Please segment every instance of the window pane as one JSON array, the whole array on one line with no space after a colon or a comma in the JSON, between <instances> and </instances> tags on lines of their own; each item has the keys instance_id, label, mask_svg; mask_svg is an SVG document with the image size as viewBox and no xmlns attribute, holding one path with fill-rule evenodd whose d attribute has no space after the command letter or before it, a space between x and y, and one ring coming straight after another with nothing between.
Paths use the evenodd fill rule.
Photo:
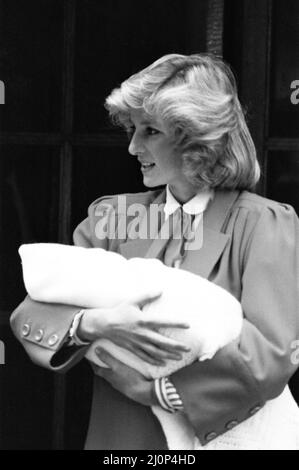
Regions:
<instances>
[{"instance_id":1,"label":"window pane","mask_svg":"<svg viewBox=\"0 0 299 470\"><path fill-rule=\"evenodd\" d=\"M76 33L75 82L75 127L77 131L84 132L90 131L94 132L98 131L99 127L105 125L106 113L103 107L104 100L111 90L130 75L165 54L173 52L182 53L188 53L205 49L204 35L206 30L204 26L206 2L173 0L131 0L127 2L120 0L107 1L81 0L77 5ZM197 41L196 47L192 42L192 35L196 37ZM195 31L193 34L191 25L194 25ZM191 10L196 7L196 15Z\"/></svg>"},{"instance_id":2,"label":"window pane","mask_svg":"<svg viewBox=\"0 0 299 470\"><path fill-rule=\"evenodd\" d=\"M299 4L298 0L288 0L287 4L280 0L276 0L272 3L274 7L273 14L272 51L272 58L270 76L271 80L270 103L270 136L285 137L299 137L299 104L292 103L291 98L291 94L295 92L299 101L299 95L295 89L291 89L291 83L299 79Z\"/></svg>"},{"instance_id":3,"label":"window pane","mask_svg":"<svg viewBox=\"0 0 299 470\"><path fill-rule=\"evenodd\" d=\"M274 151L269 154L268 164L267 181L268 181L267 196L275 200L291 204L296 210L299 215L299 152L294 152L282 151L280 152Z\"/></svg>"},{"instance_id":4,"label":"window pane","mask_svg":"<svg viewBox=\"0 0 299 470\"><path fill-rule=\"evenodd\" d=\"M34 450L51 448L52 440L53 396L53 374L49 371L37 366L32 363L21 345L14 336L9 326L5 326L0 329L0 337L5 345L5 364L0 366L0 382L1 386L0 395L0 449L11 450L15 450L30 449Z\"/></svg>"},{"instance_id":5,"label":"window pane","mask_svg":"<svg viewBox=\"0 0 299 470\"><path fill-rule=\"evenodd\" d=\"M1 172L0 201L0 216L1 220L0 229L0 257L1 261L0 280L1 289L0 294L0 310L11 310L24 298L25 294L21 273L21 265L17 250L20 244L25 242L57 241L59 179L58 175L59 169L59 150L55 148L24 146L2 146L0 164Z\"/></svg>"},{"instance_id":6,"label":"window pane","mask_svg":"<svg viewBox=\"0 0 299 470\"><path fill-rule=\"evenodd\" d=\"M1 130L10 131L54 131L60 128L62 78L63 24L63 2L59 0L32 0L28 1L10 0L0 0L0 57L1 79L5 84L5 105L0 106L0 113Z\"/></svg>"},{"instance_id":7,"label":"window pane","mask_svg":"<svg viewBox=\"0 0 299 470\"><path fill-rule=\"evenodd\" d=\"M67 382L65 414L65 449L70 450L83 449L88 429L88 428L92 398L93 380L93 372L89 364L85 359L68 372L67 378ZM75 409L77 413L73 413Z\"/></svg>"},{"instance_id":8,"label":"window pane","mask_svg":"<svg viewBox=\"0 0 299 470\"><path fill-rule=\"evenodd\" d=\"M73 203L72 218L72 224L73 228L87 216L87 208L92 201L101 196L119 193L145 191L142 181L142 176L140 170L140 166L136 158L129 156L126 148L95 147L74 149L73 188L73 192L72 199Z\"/></svg>"}]
</instances>

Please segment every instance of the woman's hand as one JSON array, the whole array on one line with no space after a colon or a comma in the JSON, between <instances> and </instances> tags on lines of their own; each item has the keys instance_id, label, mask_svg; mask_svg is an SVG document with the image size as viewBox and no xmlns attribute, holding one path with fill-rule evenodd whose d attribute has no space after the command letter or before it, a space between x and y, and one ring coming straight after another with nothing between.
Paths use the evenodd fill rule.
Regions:
<instances>
[{"instance_id":1,"label":"woman's hand","mask_svg":"<svg viewBox=\"0 0 299 470\"><path fill-rule=\"evenodd\" d=\"M101 361L105 363L110 368L99 367L93 364L92 365L95 374L102 377L111 384L111 386L131 399L146 406L159 405L154 389L154 381L150 379L147 379L137 371L127 366L116 359L105 350L97 348L97 354Z\"/></svg>"},{"instance_id":2,"label":"woman's hand","mask_svg":"<svg viewBox=\"0 0 299 470\"><path fill-rule=\"evenodd\" d=\"M165 365L164 361L169 359L178 360L182 359L182 353L189 351L188 347L155 331L160 328L188 328L189 326L183 323L177 323L153 321L146 321L142 320L142 313L141 309L144 305L157 299L157 297L141 299L137 305L123 303L116 307L107 309L87 309L81 319L77 332L80 339L92 342L101 338L109 339L114 343L130 351L148 363L155 365Z\"/></svg>"}]
</instances>

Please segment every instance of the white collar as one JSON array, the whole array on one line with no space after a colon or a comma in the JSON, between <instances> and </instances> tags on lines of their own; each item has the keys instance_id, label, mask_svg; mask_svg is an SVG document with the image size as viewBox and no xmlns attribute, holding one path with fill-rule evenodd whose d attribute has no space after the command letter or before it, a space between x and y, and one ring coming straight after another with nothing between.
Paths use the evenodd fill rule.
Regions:
<instances>
[{"instance_id":1,"label":"white collar","mask_svg":"<svg viewBox=\"0 0 299 470\"><path fill-rule=\"evenodd\" d=\"M209 202L214 196L214 190L210 189L212 190L208 190L201 192L197 193L194 197L184 204L182 205L183 211L189 214L193 215L197 215L203 212L206 208ZM175 198L171 192L168 184L166 187L166 202L164 207L165 219L167 220L169 216L175 212L181 205Z\"/></svg>"}]
</instances>

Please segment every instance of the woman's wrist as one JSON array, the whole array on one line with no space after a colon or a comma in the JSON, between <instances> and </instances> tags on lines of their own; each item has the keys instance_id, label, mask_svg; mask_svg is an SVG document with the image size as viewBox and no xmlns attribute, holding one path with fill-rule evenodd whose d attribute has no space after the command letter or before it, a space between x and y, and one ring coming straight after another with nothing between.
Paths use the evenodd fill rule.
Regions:
<instances>
[{"instance_id":1,"label":"woman's wrist","mask_svg":"<svg viewBox=\"0 0 299 470\"><path fill-rule=\"evenodd\" d=\"M155 381L153 379L151 382L150 390L151 402L150 406L159 406L160 404L159 400L156 393L155 385Z\"/></svg>"},{"instance_id":2,"label":"woman's wrist","mask_svg":"<svg viewBox=\"0 0 299 470\"><path fill-rule=\"evenodd\" d=\"M113 309L99 308L93 309L86 309L83 314L79 323L77 331L77 336L83 341L93 342L95 340L105 336L105 333L108 328L109 331L110 320L113 315Z\"/></svg>"},{"instance_id":3,"label":"woman's wrist","mask_svg":"<svg viewBox=\"0 0 299 470\"><path fill-rule=\"evenodd\" d=\"M127 396L132 399L146 406L160 406L160 404L156 394L154 380L147 380L142 377L142 379L139 385L135 390L135 391L128 393Z\"/></svg>"},{"instance_id":4,"label":"woman's wrist","mask_svg":"<svg viewBox=\"0 0 299 470\"><path fill-rule=\"evenodd\" d=\"M91 312L87 310L86 309L81 317L81 318L77 328L76 334L79 339L84 342L93 342L96 338L94 323L94 316L89 313Z\"/></svg>"}]
</instances>

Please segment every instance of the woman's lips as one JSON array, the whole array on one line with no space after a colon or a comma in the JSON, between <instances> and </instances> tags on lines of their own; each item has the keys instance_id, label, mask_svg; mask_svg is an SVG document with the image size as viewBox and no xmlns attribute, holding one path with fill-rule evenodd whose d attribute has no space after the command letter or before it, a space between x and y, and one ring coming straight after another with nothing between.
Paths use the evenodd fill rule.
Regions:
<instances>
[{"instance_id":1,"label":"woman's lips","mask_svg":"<svg viewBox=\"0 0 299 470\"><path fill-rule=\"evenodd\" d=\"M152 170L155 165L155 163L141 163L141 171L144 173L146 173Z\"/></svg>"}]
</instances>

